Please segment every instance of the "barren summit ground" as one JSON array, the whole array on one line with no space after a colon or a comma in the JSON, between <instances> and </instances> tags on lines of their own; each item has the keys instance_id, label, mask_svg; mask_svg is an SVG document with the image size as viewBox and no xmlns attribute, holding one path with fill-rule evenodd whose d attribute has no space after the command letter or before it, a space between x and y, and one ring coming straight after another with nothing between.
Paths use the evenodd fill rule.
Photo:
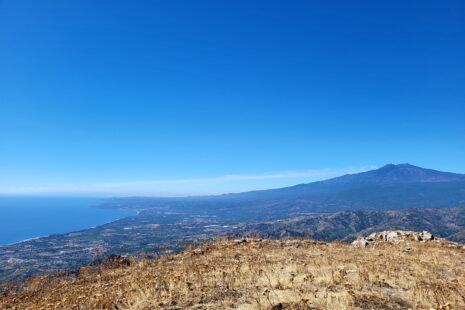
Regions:
<instances>
[{"instance_id":1,"label":"barren summit ground","mask_svg":"<svg viewBox=\"0 0 465 310\"><path fill-rule=\"evenodd\" d=\"M28 286L18 293L10 292L0 297L0 309L145 309L362 309L465 309L465 250L462 245L439 239L423 242L408 240L393 243L381 240L371 243L368 247L358 248L351 244L338 242L328 243L306 240L281 241L254 239L222 240L212 243L205 243L197 248L190 248L179 254L164 257L151 261L132 262L128 267L125 260L116 260L107 266L81 268L77 277L44 277L31 279Z\"/></svg>"}]
</instances>

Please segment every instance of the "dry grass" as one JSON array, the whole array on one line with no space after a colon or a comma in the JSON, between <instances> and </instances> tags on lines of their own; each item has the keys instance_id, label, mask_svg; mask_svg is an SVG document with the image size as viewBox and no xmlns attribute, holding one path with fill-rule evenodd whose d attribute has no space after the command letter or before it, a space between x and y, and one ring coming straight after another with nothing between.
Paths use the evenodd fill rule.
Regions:
<instances>
[{"instance_id":1,"label":"dry grass","mask_svg":"<svg viewBox=\"0 0 465 310\"><path fill-rule=\"evenodd\" d=\"M178 255L168 256L152 261L143 261L126 267L101 268L96 272L84 267L76 279L71 280L58 277L32 279L27 287L18 293L11 293L0 297L0 309L161 309L373 309L465 309L465 250L461 248L449 248L440 243L421 243L381 244L373 248L353 248L350 244L332 243L320 243L309 240L287 242L266 240L250 240L249 242L219 241L211 244L207 243L196 249L189 249Z\"/></svg>"}]
</instances>

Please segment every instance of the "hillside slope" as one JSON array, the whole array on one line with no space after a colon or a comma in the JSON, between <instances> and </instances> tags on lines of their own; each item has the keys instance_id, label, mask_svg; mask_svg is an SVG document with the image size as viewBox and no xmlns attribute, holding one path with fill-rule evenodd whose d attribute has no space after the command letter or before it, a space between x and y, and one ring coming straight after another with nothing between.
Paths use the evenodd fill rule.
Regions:
<instances>
[{"instance_id":1,"label":"hillside slope","mask_svg":"<svg viewBox=\"0 0 465 310\"><path fill-rule=\"evenodd\" d=\"M264 223L251 224L241 227L241 231L250 235L273 238L294 237L311 237L316 239L331 240L352 240L361 235L367 235L373 232L388 230L410 230L421 231L426 230L449 240L460 242L465 242L465 208L436 209L412 209L388 211L346 211L328 214L300 217L288 220L281 220Z\"/></svg>"},{"instance_id":2,"label":"hillside slope","mask_svg":"<svg viewBox=\"0 0 465 310\"><path fill-rule=\"evenodd\" d=\"M47 277L31 279L30 284L19 293L7 292L0 298L0 309L120 309L299 309L465 309L465 248L440 240L425 242L378 243L370 248L354 248L351 244L317 242L309 240L287 242L255 239L249 240L220 241L184 251L180 254L165 257L152 261L134 262L129 267L126 260L115 260L107 266L87 267L81 269L78 276Z\"/></svg>"}]
</instances>

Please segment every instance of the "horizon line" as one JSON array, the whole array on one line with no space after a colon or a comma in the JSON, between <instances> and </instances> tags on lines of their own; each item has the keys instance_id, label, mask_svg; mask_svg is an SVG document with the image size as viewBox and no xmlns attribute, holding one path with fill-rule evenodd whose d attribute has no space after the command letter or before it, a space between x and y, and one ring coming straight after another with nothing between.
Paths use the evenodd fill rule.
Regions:
<instances>
[{"instance_id":1,"label":"horizon line","mask_svg":"<svg viewBox=\"0 0 465 310\"><path fill-rule=\"evenodd\" d=\"M47 194L61 196L65 195L69 196L74 195L82 196L86 194L92 195L111 196L147 196L170 197L195 196L218 195L279 188L293 186L292 185L262 188L263 187L254 188L253 186L246 190L234 191L235 190L213 191L198 191L190 192L189 190L181 191L171 190L141 189L141 187L148 186L194 184L216 185L227 182L242 182L262 180L308 178L322 178L314 180L305 183L315 182L348 174L359 173L379 168L377 166L371 165L355 168L328 168L297 171L292 171L288 170L274 173L252 174L227 174L215 177L199 178L164 179L144 180L113 182L103 182L80 185L66 184L42 186L29 186L13 189L0 190L0 195L5 196L22 195L27 196ZM296 185L304 183L298 183Z\"/></svg>"}]
</instances>

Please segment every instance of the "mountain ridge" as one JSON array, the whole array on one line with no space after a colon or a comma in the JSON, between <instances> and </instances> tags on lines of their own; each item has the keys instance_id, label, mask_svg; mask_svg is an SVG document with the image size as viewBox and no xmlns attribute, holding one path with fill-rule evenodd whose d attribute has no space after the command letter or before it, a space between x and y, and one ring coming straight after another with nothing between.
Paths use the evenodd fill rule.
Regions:
<instances>
[{"instance_id":1,"label":"mountain ridge","mask_svg":"<svg viewBox=\"0 0 465 310\"><path fill-rule=\"evenodd\" d=\"M432 169L423 168L406 163L401 164L387 164L378 169L368 171L356 174L350 174L326 180L321 182L328 183L332 183L351 182L355 181L360 182L366 182L368 181L380 183L392 183L433 182L446 182L465 181L465 174L461 174L449 172L444 172Z\"/></svg>"},{"instance_id":2,"label":"mountain ridge","mask_svg":"<svg viewBox=\"0 0 465 310\"><path fill-rule=\"evenodd\" d=\"M384 183L388 184L401 182L402 183L408 183L447 182L465 181L465 174L449 172L445 172L433 169L425 168L413 165L408 163L394 164L390 163L379 168L357 173L347 174L329 179L305 183L279 188L249 191L237 193L228 193L219 195L203 196L207 197L230 196L269 191L277 191L300 187L310 186L316 184L338 184L347 183L355 181L358 183L365 183L368 181L378 184Z\"/></svg>"},{"instance_id":3,"label":"mountain ridge","mask_svg":"<svg viewBox=\"0 0 465 310\"><path fill-rule=\"evenodd\" d=\"M362 178L366 179L365 176L379 175L378 177L382 176L388 172L396 171L395 172L410 170L417 172L417 179L403 180L399 178L385 183L392 183L401 181L403 183L412 183L417 182L421 183L432 182L440 182L465 181L465 174L450 172L445 172L433 169L425 168L406 163L395 164L389 163L379 168L357 173L347 174L323 180L297 184L289 186L277 188L253 190L233 193L226 193L215 195L196 195L173 197L149 196L141 196L113 197L108 199L136 199L147 198L173 200L203 198L201 199L226 198L250 194L286 190L298 187L304 187L316 184L328 184L347 183L352 180ZM426 176L429 175L431 179L420 179L420 175ZM382 179L374 183L381 183ZM358 183L363 183L359 181Z\"/></svg>"},{"instance_id":4,"label":"mountain ridge","mask_svg":"<svg viewBox=\"0 0 465 310\"><path fill-rule=\"evenodd\" d=\"M426 230L447 239L458 242L465 242L465 207L460 208L436 209L417 208L413 209L379 211L367 210L343 211L334 213L300 217L287 220L279 220L266 223L259 223L242 226L241 231L250 235L259 236L269 238L310 237L315 239L351 241L357 238L374 232L388 230L408 230L421 231Z\"/></svg>"},{"instance_id":5,"label":"mountain ridge","mask_svg":"<svg viewBox=\"0 0 465 310\"><path fill-rule=\"evenodd\" d=\"M377 169L355 174L350 174L326 180L296 185L282 188L212 196L185 197L179 198L143 197L133 198L115 198L107 200L99 207L106 208L126 208L142 210L158 209L163 208L178 212L195 212L210 213L214 212L233 217L242 216L242 220L269 220L273 218L292 217L316 212L321 213L329 213L347 210L391 210L413 208L448 208L460 206L465 206L465 175L422 168L408 164L389 164Z\"/></svg>"}]
</instances>

